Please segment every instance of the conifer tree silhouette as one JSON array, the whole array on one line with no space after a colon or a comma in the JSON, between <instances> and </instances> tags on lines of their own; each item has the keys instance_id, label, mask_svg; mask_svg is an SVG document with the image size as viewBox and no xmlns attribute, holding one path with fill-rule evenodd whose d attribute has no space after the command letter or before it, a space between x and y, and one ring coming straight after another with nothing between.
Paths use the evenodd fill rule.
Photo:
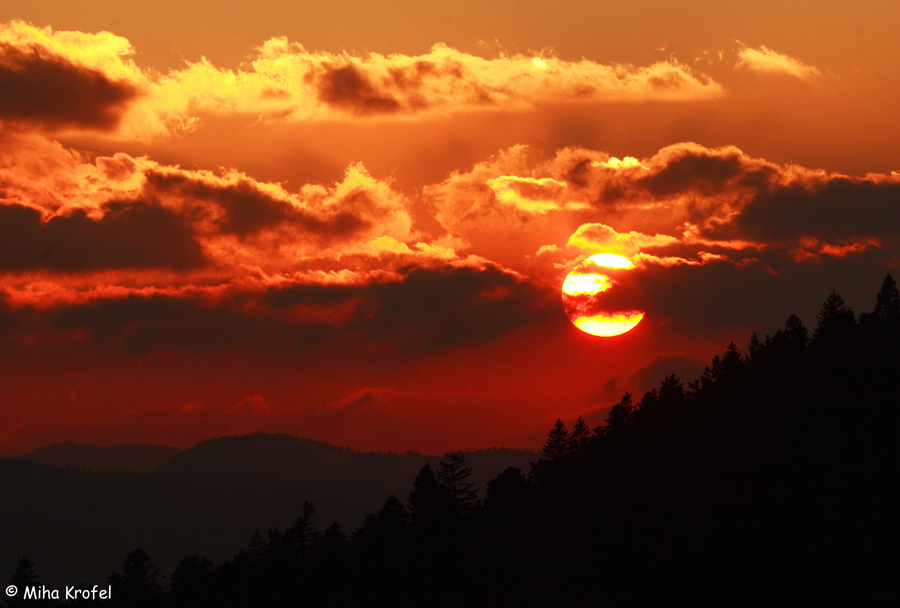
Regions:
<instances>
[{"instance_id":1,"label":"conifer tree silhouette","mask_svg":"<svg viewBox=\"0 0 900 608\"><path fill-rule=\"evenodd\" d=\"M40 583L38 579L34 564L27 556L22 556L18 561L16 567L9 580L9 583L20 588L31 586L39 585Z\"/></svg>"},{"instance_id":2,"label":"conifer tree silhouette","mask_svg":"<svg viewBox=\"0 0 900 608\"><path fill-rule=\"evenodd\" d=\"M621 399L610 411L605 421L605 425L599 429L600 433L612 432L625 427L633 422L636 412L631 393L626 391Z\"/></svg>"},{"instance_id":3,"label":"conifer tree silhouette","mask_svg":"<svg viewBox=\"0 0 900 608\"><path fill-rule=\"evenodd\" d=\"M880 318L885 319L900 319L900 292L896 283L891 274L887 274L876 298L876 305L873 313Z\"/></svg>"},{"instance_id":4,"label":"conifer tree silhouette","mask_svg":"<svg viewBox=\"0 0 900 608\"><path fill-rule=\"evenodd\" d=\"M169 601L172 606L190 608L209 604L214 595L215 569L213 562L206 558L195 554L185 557L179 562L171 576L169 595Z\"/></svg>"},{"instance_id":5,"label":"conifer tree silhouette","mask_svg":"<svg viewBox=\"0 0 900 608\"><path fill-rule=\"evenodd\" d=\"M859 352L860 338L854 312L834 289L826 299L817 317L818 322L811 341L812 353L819 364L818 383L822 399L829 402L852 393L861 380L860 369L863 364L863 358Z\"/></svg>"},{"instance_id":6,"label":"conifer tree silhouette","mask_svg":"<svg viewBox=\"0 0 900 608\"><path fill-rule=\"evenodd\" d=\"M347 536L337 522L333 522L315 541L307 565L307 583L311 592L309 597L306 601L307 605L340 606L349 606L360 603L351 601L354 588L346 583L350 577L354 557L359 558L359 551L355 556L351 551L351 545ZM295 595L291 600L296 604L301 597Z\"/></svg>"},{"instance_id":7,"label":"conifer tree silhouette","mask_svg":"<svg viewBox=\"0 0 900 608\"><path fill-rule=\"evenodd\" d=\"M120 572L110 577L110 584L113 588L111 602L116 606L121 606L131 608L146 608L160 605L163 593L162 586L162 574L152 561L149 555L141 549L137 548L125 557L120 567Z\"/></svg>"},{"instance_id":8,"label":"conifer tree silhouette","mask_svg":"<svg viewBox=\"0 0 900 608\"><path fill-rule=\"evenodd\" d=\"M658 390L653 389L645 393L638 405L637 417L646 424L656 425L670 420L681 412L687 402L687 393L682 381L673 374L665 377Z\"/></svg>"},{"instance_id":9,"label":"conifer tree silhouette","mask_svg":"<svg viewBox=\"0 0 900 608\"><path fill-rule=\"evenodd\" d=\"M409 514L398 498L394 495L389 495L382 507L375 516L372 527L372 533L379 537L380 543L387 544L401 545L406 535L409 522Z\"/></svg>"},{"instance_id":10,"label":"conifer tree silhouette","mask_svg":"<svg viewBox=\"0 0 900 608\"><path fill-rule=\"evenodd\" d=\"M542 449L543 459L553 462L558 461L567 455L569 450L569 434L560 418L557 418L553 428L550 432L546 441Z\"/></svg>"},{"instance_id":11,"label":"conifer tree silhouette","mask_svg":"<svg viewBox=\"0 0 900 608\"><path fill-rule=\"evenodd\" d=\"M855 323L855 312L846 305L841 295L834 289L824 302L821 311L817 314L818 323L813 335L813 344L820 348L832 348L842 346L848 341L853 331Z\"/></svg>"},{"instance_id":12,"label":"conifer tree silhouette","mask_svg":"<svg viewBox=\"0 0 900 608\"><path fill-rule=\"evenodd\" d=\"M267 543L258 529L253 532L248 549L242 549L242 558L248 562L251 566L260 567L264 564L267 548Z\"/></svg>"},{"instance_id":13,"label":"conifer tree silhouette","mask_svg":"<svg viewBox=\"0 0 900 608\"><path fill-rule=\"evenodd\" d=\"M23 597L27 588L32 587L40 587L41 583L39 579L33 562L26 556L22 556L18 561L16 566L9 580L9 584L15 586L18 591L16 595L11 597L2 594L6 599L6 605L10 608L18 608L26 606L31 606L35 608L42 606L48 606L52 602L37 600L27 600Z\"/></svg>"},{"instance_id":14,"label":"conifer tree silhouette","mask_svg":"<svg viewBox=\"0 0 900 608\"><path fill-rule=\"evenodd\" d=\"M430 465L426 463L420 470L414 480L412 489L407 498L407 502L410 518L410 531L419 541L429 542L438 535L446 531L456 510L454 500L447 486L441 484Z\"/></svg>"},{"instance_id":15,"label":"conifer tree silhouette","mask_svg":"<svg viewBox=\"0 0 900 608\"><path fill-rule=\"evenodd\" d=\"M757 386L757 389L782 392L790 386L798 386L803 380L802 374L807 356L807 347L809 343L809 333L797 315L792 313L786 320L783 328L776 331L775 336L767 336L764 343L760 344L754 333L750 346L750 367L757 375L756 382L762 382L765 386Z\"/></svg>"},{"instance_id":16,"label":"conifer tree silhouette","mask_svg":"<svg viewBox=\"0 0 900 608\"><path fill-rule=\"evenodd\" d=\"M315 547L315 554L321 564L329 569L339 565L343 560L347 559L350 543L340 524L335 521L329 526L325 530L316 542ZM401 503L400 508L404 507Z\"/></svg>"},{"instance_id":17,"label":"conifer tree silhouette","mask_svg":"<svg viewBox=\"0 0 900 608\"><path fill-rule=\"evenodd\" d=\"M314 506L309 501L305 501L302 508L302 513L291 527L286 531L287 539L292 548L294 553L301 557L305 557L309 552L312 545L319 535L318 531L313 523L313 518L316 512Z\"/></svg>"},{"instance_id":18,"label":"conifer tree silhouette","mask_svg":"<svg viewBox=\"0 0 900 608\"><path fill-rule=\"evenodd\" d=\"M809 335L807 330L800 319L796 314L791 314L785 322L784 329L776 332L776 336L780 333L784 336L784 340L796 350L804 348L808 345L809 339Z\"/></svg>"},{"instance_id":19,"label":"conifer tree silhouette","mask_svg":"<svg viewBox=\"0 0 900 608\"><path fill-rule=\"evenodd\" d=\"M582 454L587 450L592 438L592 433L582 416L579 416L569 437L568 444L568 452L575 454Z\"/></svg>"},{"instance_id":20,"label":"conifer tree silhouette","mask_svg":"<svg viewBox=\"0 0 900 608\"><path fill-rule=\"evenodd\" d=\"M676 375L672 374L665 377L659 388L658 396L661 406L667 410L676 410L684 405L686 401L686 395L683 383Z\"/></svg>"},{"instance_id":21,"label":"conifer tree silhouette","mask_svg":"<svg viewBox=\"0 0 900 608\"><path fill-rule=\"evenodd\" d=\"M318 553L332 556L336 556L345 552L348 542L348 538L339 524L335 521L325 530L316 544L316 548Z\"/></svg>"},{"instance_id":22,"label":"conifer tree silhouette","mask_svg":"<svg viewBox=\"0 0 900 608\"><path fill-rule=\"evenodd\" d=\"M472 473L471 467L467 461L465 455L462 451L446 453L440 460L437 475L438 481L447 488L458 513L467 515L478 505L478 494L471 479Z\"/></svg>"},{"instance_id":23,"label":"conifer tree silhouette","mask_svg":"<svg viewBox=\"0 0 900 608\"><path fill-rule=\"evenodd\" d=\"M508 467L488 483L484 502L485 510L490 514L499 516L501 520L509 521L512 515L517 514L532 501L533 493L533 487L521 470L516 467Z\"/></svg>"},{"instance_id":24,"label":"conifer tree silhouette","mask_svg":"<svg viewBox=\"0 0 900 608\"><path fill-rule=\"evenodd\" d=\"M892 276L887 274L876 297L875 309L870 313L861 313L859 321L864 332L882 349L890 342L900 338L900 292Z\"/></svg>"},{"instance_id":25,"label":"conifer tree silhouette","mask_svg":"<svg viewBox=\"0 0 900 608\"><path fill-rule=\"evenodd\" d=\"M723 356L715 355L712 360L711 365L705 368L698 381L690 386L690 392L694 393L695 402L709 404L719 399L721 394L733 391L742 386L746 379L747 363L734 342L730 342ZM751 340L751 349L758 353L761 346L757 337L755 346Z\"/></svg>"}]
</instances>

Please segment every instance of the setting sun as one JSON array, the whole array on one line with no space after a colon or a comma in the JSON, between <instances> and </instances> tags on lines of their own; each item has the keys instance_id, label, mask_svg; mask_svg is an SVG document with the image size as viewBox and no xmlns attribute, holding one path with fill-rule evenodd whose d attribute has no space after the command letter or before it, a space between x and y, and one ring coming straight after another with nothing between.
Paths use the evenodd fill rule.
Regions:
<instances>
[{"instance_id":1,"label":"setting sun","mask_svg":"<svg viewBox=\"0 0 900 608\"><path fill-rule=\"evenodd\" d=\"M644 315L643 313L623 313L607 315L609 314L601 314L589 317L585 316L579 317L573 320L573 324L583 332L602 337L610 337L620 335L629 331L635 327L642 319Z\"/></svg>"},{"instance_id":2,"label":"setting sun","mask_svg":"<svg viewBox=\"0 0 900 608\"><path fill-rule=\"evenodd\" d=\"M592 273L588 274L570 274L566 279L563 286L563 292L572 296L586 294L593 295L609 289L611 285L607 276L601 274Z\"/></svg>"},{"instance_id":3,"label":"setting sun","mask_svg":"<svg viewBox=\"0 0 900 608\"><path fill-rule=\"evenodd\" d=\"M899 439L893 370L900 368L900 292L895 283L900 267L900 127L897 117L900 2L719 2L534 2L523 8L510 2L266 2L74 0L1 0L0 31L0 489L0 573L8 582L0 606L73 605L56 588L106 589L110 607L431 605L473 606L887 604L896 597L896 509L885 501L899 472L887 467Z\"/></svg>"},{"instance_id":4,"label":"setting sun","mask_svg":"<svg viewBox=\"0 0 900 608\"><path fill-rule=\"evenodd\" d=\"M605 306L601 294L611 289L617 283L606 273L613 271L632 270L635 266L626 258L617 254L603 253L593 255L575 267L566 278L562 288L562 300L570 320L580 331L600 337L610 337L623 334L634 328L644 318L644 313L640 311L611 312L603 310Z\"/></svg>"}]
</instances>

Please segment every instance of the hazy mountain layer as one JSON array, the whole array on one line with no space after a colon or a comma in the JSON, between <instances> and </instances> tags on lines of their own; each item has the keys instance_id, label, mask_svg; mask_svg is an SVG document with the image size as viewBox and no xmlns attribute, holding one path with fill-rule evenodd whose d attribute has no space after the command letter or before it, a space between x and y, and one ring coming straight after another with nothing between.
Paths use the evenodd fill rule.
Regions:
<instances>
[{"instance_id":1,"label":"hazy mountain layer","mask_svg":"<svg viewBox=\"0 0 900 608\"><path fill-rule=\"evenodd\" d=\"M256 528L264 533L271 527L287 527L299 516L304 501L312 501L317 511L315 519L320 528L337 521L349 532L392 493L404 500L416 473L426 461L436 465L438 457L409 452L405 454L361 453L287 435L258 434L211 440L181 451L161 446L51 446L15 459L0 459L0 539L0 571L11 572L20 556L27 555L37 566L43 582L56 585L97 584L105 582L111 564L118 564L126 553L140 546L168 573L183 555L198 553L219 561L232 556ZM477 487L484 489L486 482L510 465L526 470L539 454L525 450L497 449L467 453ZM146 470L151 454L160 460L167 450L177 452L149 474L110 468ZM51 461L70 467L89 467L96 470L50 466Z\"/></svg>"}]
</instances>

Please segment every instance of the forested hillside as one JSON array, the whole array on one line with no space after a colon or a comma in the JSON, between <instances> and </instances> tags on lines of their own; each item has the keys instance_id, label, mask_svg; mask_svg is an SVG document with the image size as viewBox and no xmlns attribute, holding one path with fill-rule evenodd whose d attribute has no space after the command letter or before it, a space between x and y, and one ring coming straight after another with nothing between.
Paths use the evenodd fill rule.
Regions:
<instances>
[{"instance_id":1,"label":"forested hillside","mask_svg":"<svg viewBox=\"0 0 900 608\"><path fill-rule=\"evenodd\" d=\"M151 557L139 550L129 554L111 579L114 605L229 606L357 606L381 604L399 606L848 606L898 605L898 410L897 371L900 367L900 293L888 274L870 312L856 315L835 291L827 297L811 331L793 314L774 335L753 336L746 354L732 344L693 382L670 376L642 397L624 394L603 425L591 429L581 418L568 428L560 420L550 431L541 457L529 470L507 467L477 494L464 453L446 454L436 466L422 465L406 495L386 497L382 507L351 532L317 518L314 504L304 504L292 526L248 534L249 543L228 560L217 564L199 555L186 556L168 578L153 567Z\"/></svg>"}]
</instances>

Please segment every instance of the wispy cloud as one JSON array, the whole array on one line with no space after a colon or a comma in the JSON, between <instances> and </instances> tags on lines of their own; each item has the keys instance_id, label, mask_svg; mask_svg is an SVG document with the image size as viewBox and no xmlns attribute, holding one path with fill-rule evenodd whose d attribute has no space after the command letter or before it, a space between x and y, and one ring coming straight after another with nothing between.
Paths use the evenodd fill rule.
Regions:
<instances>
[{"instance_id":1,"label":"wispy cloud","mask_svg":"<svg viewBox=\"0 0 900 608\"><path fill-rule=\"evenodd\" d=\"M822 72L814 66L808 65L797 59L782 53L780 53L763 45L757 48L743 46L739 51L736 67L748 69L759 74L773 74L793 77L801 80L808 81L822 76Z\"/></svg>"}]
</instances>

